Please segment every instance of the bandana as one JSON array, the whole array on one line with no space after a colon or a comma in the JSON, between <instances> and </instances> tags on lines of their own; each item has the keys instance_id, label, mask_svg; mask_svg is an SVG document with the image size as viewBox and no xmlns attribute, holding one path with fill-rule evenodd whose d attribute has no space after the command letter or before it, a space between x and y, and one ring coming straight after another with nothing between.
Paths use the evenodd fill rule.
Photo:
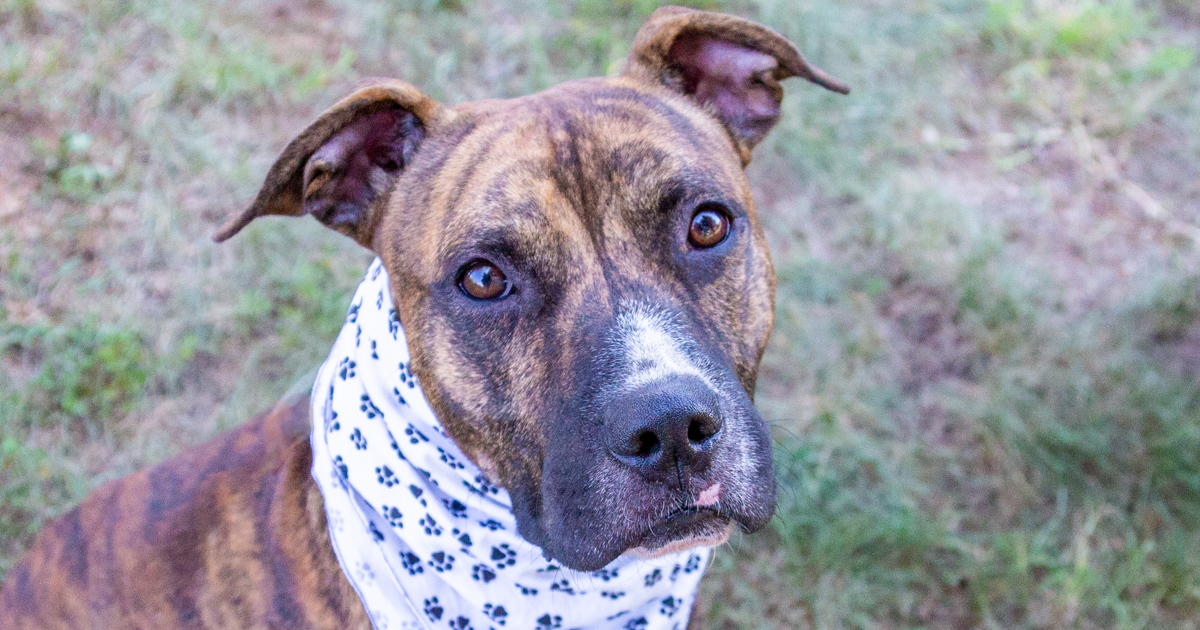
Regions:
<instances>
[{"instance_id":1,"label":"bandana","mask_svg":"<svg viewBox=\"0 0 1200 630\"><path fill-rule=\"evenodd\" d=\"M409 368L408 343L391 299L387 273L376 258L356 292L345 323L313 386L313 475L323 495L330 536L342 570L356 590L376 630L451 628L455 630L550 630L580 628L612 630L678 630L686 627L699 580L707 567L710 549L702 548L647 560L624 555L597 572L580 572L565 568L519 536L508 492L488 481L448 436L430 408Z\"/></svg>"}]
</instances>

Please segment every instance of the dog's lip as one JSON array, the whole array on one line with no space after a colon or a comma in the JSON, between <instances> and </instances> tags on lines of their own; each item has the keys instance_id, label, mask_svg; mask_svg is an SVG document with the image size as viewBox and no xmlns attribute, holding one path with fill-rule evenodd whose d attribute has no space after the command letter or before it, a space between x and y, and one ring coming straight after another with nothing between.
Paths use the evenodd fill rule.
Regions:
<instances>
[{"instance_id":1,"label":"dog's lip","mask_svg":"<svg viewBox=\"0 0 1200 630\"><path fill-rule=\"evenodd\" d=\"M701 506L680 506L657 520L644 531L637 546L652 550L664 547L670 544L693 538L701 538L712 535L717 531L728 527L730 523L736 521L732 516L713 507Z\"/></svg>"}]
</instances>

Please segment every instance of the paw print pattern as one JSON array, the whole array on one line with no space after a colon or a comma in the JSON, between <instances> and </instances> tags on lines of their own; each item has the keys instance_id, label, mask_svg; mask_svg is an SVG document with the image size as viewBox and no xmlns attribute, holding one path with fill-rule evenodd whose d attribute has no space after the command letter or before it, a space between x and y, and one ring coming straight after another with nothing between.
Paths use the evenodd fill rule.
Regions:
<instances>
[{"instance_id":1,"label":"paw print pattern","mask_svg":"<svg viewBox=\"0 0 1200 630\"><path fill-rule=\"evenodd\" d=\"M522 595L527 596L536 596L538 592L538 589L532 587L528 587L521 585L518 583L514 583L517 588L518 588Z\"/></svg>"},{"instance_id":2,"label":"paw print pattern","mask_svg":"<svg viewBox=\"0 0 1200 630\"><path fill-rule=\"evenodd\" d=\"M378 407L374 405L367 394L363 394L361 397L360 411L365 412L367 419L372 419L383 416L383 414Z\"/></svg>"},{"instance_id":3,"label":"paw print pattern","mask_svg":"<svg viewBox=\"0 0 1200 630\"><path fill-rule=\"evenodd\" d=\"M637 617L628 621L624 626L625 630L644 630L648 625L648 620L644 617Z\"/></svg>"},{"instance_id":4,"label":"paw print pattern","mask_svg":"<svg viewBox=\"0 0 1200 630\"><path fill-rule=\"evenodd\" d=\"M592 573L592 577L598 578L606 582L616 578L619 576L619 569L612 569L602 568Z\"/></svg>"},{"instance_id":5,"label":"paw print pattern","mask_svg":"<svg viewBox=\"0 0 1200 630\"><path fill-rule=\"evenodd\" d=\"M373 339L370 346L371 348L371 358L376 360L380 359L377 353L377 342Z\"/></svg>"},{"instance_id":6,"label":"paw print pattern","mask_svg":"<svg viewBox=\"0 0 1200 630\"><path fill-rule=\"evenodd\" d=\"M682 568L679 564L675 564L673 568L669 577L670 581L674 582L677 580Z\"/></svg>"},{"instance_id":7,"label":"paw print pattern","mask_svg":"<svg viewBox=\"0 0 1200 630\"><path fill-rule=\"evenodd\" d=\"M420 558L410 551L400 554L403 568L408 571L409 575L415 575L423 572L424 570Z\"/></svg>"},{"instance_id":8,"label":"paw print pattern","mask_svg":"<svg viewBox=\"0 0 1200 630\"><path fill-rule=\"evenodd\" d=\"M424 600L424 611L431 621L438 621L443 616L444 610L436 596L434 596Z\"/></svg>"},{"instance_id":9,"label":"paw print pattern","mask_svg":"<svg viewBox=\"0 0 1200 630\"><path fill-rule=\"evenodd\" d=\"M376 310L381 309L383 304L384 296L383 289L378 292L376 303Z\"/></svg>"},{"instance_id":10,"label":"paw print pattern","mask_svg":"<svg viewBox=\"0 0 1200 630\"><path fill-rule=\"evenodd\" d=\"M390 507L386 505L382 505L381 510L385 518L390 525L395 528L403 528L402 513L395 507Z\"/></svg>"},{"instance_id":11,"label":"paw print pattern","mask_svg":"<svg viewBox=\"0 0 1200 630\"><path fill-rule=\"evenodd\" d=\"M379 530L374 522L369 522L369 530L374 539L378 542L382 542L384 539L383 533Z\"/></svg>"},{"instance_id":12,"label":"paw print pattern","mask_svg":"<svg viewBox=\"0 0 1200 630\"><path fill-rule=\"evenodd\" d=\"M496 569L501 570L516 565L516 552L506 543L502 543L498 546L493 546L491 551L490 558L495 563Z\"/></svg>"},{"instance_id":13,"label":"paw print pattern","mask_svg":"<svg viewBox=\"0 0 1200 630\"><path fill-rule=\"evenodd\" d=\"M449 627L453 630L474 630L473 626L470 625L470 620L463 616L459 616L449 622Z\"/></svg>"},{"instance_id":14,"label":"paw print pattern","mask_svg":"<svg viewBox=\"0 0 1200 630\"><path fill-rule=\"evenodd\" d=\"M459 462L452 454L448 453L440 447L436 447L440 455L440 460L448 465L453 470L465 469L465 465Z\"/></svg>"},{"instance_id":15,"label":"paw print pattern","mask_svg":"<svg viewBox=\"0 0 1200 630\"><path fill-rule=\"evenodd\" d=\"M614 592L606 591L602 591L601 596L608 599L613 600L619 599L621 597L625 596L626 593L623 591L612 591Z\"/></svg>"},{"instance_id":16,"label":"paw print pattern","mask_svg":"<svg viewBox=\"0 0 1200 630\"><path fill-rule=\"evenodd\" d=\"M508 614L505 608L501 605L494 605L490 603L486 603L483 609L484 615L501 626L505 625Z\"/></svg>"},{"instance_id":17,"label":"paw print pattern","mask_svg":"<svg viewBox=\"0 0 1200 630\"><path fill-rule=\"evenodd\" d=\"M678 611L682 603L682 601L672 596L670 596L660 602L660 613L672 617Z\"/></svg>"},{"instance_id":18,"label":"paw print pattern","mask_svg":"<svg viewBox=\"0 0 1200 630\"><path fill-rule=\"evenodd\" d=\"M378 482L386 487L391 487L398 484L399 480L391 469L388 466L384 465L383 466L375 468Z\"/></svg>"},{"instance_id":19,"label":"paw print pattern","mask_svg":"<svg viewBox=\"0 0 1200 630\"><path fill-rule=\"evenodd\" d=\"M439 536L444 532L436 521L431 515L427 514L419 521L420 526L423 527L426 535L435 536Z\"/></svg>"},{"instance_id":20,"label":"paw print pattern","mask_svg":"<svg viewBox=\"0 0 1200 630\"><path fill-rule=\"evenodd\" d=\"M473 542L468 533L462 532L456 528L452 528L452 534L464 549L472 546Z\"/></svg>"},{"instance_id":21,"label":"paw print pattern","mask_svg":"<svg viewBox=\"0 0 1200 630\"><path fill-rule=\"evenodd\" d=\"M393 389L393 393L396 397L400 405L407 405L407 402L403 396L398 388L394 387Z\"/></svg>"},{"instance_id":22,"label":"paw print pattern","mask_svg":"<svg viewBox=\"0 0 1200 630\"><path fill-rule=\"evenodd\" d=\"M421 441L429 442L428 438L410 423L405 427L404 434L409 437L410 444L417 444Z\"/></svg>"},{"instance_id":23,"label":"paw print pattern","mask_svg":"<svg viewBox=\"0 0 1200 630\"><path fill-rule=\"evenodd\" d=\"M359 313L361 306L361 300L359 303L353 304L350 307L347 314L346 319L347 323L356 323Z\"/></svg>"},{"instance_id":24,"label":"paw print pattern","mask_svg":"<svg viewBox=\"0 0 1200 630\"><path fill-rule=\"evenodd\" d=\"M413 496L418 499L423 507L428 507L425 499L420 498L424 492L422 488L412 484L410 484L409 489Z\"/></svg>"},{"instance_id":25,"label":"paw print pattern","mask_svg":"<svg viewBox=\"0 0 1200 630\"><path fill-rule=\"evenodd\" d=\"M367 441L361 433L360 428L354 428L350 435L350 439L357 451L358 450L367 450Z\"/></svg>"},{"instance_id":26,"label":"paw print pattern","mask_svg":"<svg viewBox=\"0 0 1200 630\"><path fill-rule=\"evenodd\" d=\"M689 557L683 570L685 574L689 574L700 569L701 557L695 554L689 555Z\"/></svg>"},{"instance_id":27,"label":"paw print pattern","mask_svg":"<svg viewBox=\"0 0 1200 630\"><path fill-rule=\"evenodd\" d=\"M345 463L342 457L339 455L334 458L334 465L340 474L343 480L348 477L348 467Z\"/></svg>"},{"instance_id":28,"label":"paw print pattern","mask_svg":"<svg viewBox=\"0 0 1200 630\"><path fill-rule=\"evenodd\" d=\"M388 326L389 332L392 336L394 341L398 341L398 335L400 328L400 322L397 314L394 308L390 308L388 315Z\"/></svg>"},{"instance_id":29,"label":"paw print pattern","mask_svg":"<svg viewBox=\"0 0 1200 630\"><path fill-rule=\"evenodd\" d=\"M552 583L550 589L550 590L564 593L570 595L577 594L573 587L567 579L562 579Z\"/></svg>"},{"instance_id":30,"label":"paw print pattern","mask_svg":"<svg viewBox=\"0 0 1200 630\"><path fill-rule=\"evenodd\" d=\"M454 556L443 551L435 551L430 557L428 564L440 573L446 571L451 570L455 561Z\"/></svg>"},{"instance_id":31,"label":"paw print pattern","mask_svg":"<svg viewBox=\"0 0 1200 630\"><path fill-rule=\"evenodd\" d=\"M662 573L661 569L656 568L649 574L645 576L645 586L650 587L654 585L659 582L662 578Z\"/></svg>"},{"instance_id":32,"label":"paw print pattern","mask_svg":"<svg viewBox=\"0 0 1200 630\"><path fill-rule=\"evenodd\" d=\"M504 529L503 525L493 519L489 519L485 521L480 521L480 526L484 527L490 531L495 531Z\"/></svg>"},{"instance_id":33,"label":"paw print pattern","mask_svg":"<svg viewBox=\"0 0 1200 630\"><path fill-rule=\"evenodd\" d=\"M407 385L410 389L415 388L416 382L414 377L409 369L408 364L401 362L399 365L399 376L402 384Z\"/></svg>"},{"instance_id":34,"label":"paw print pattern","mask_svg":"<svg viewBox=\"0 0 1200 630\"><path fill-rule=\"evenodd\" d=\"M538 626L537 626L536 630L557 630L562 627L562 617L559 615L553 615L546 613L537 619Z\"/></svg>"},{"instance_id":35,"label":"paw print pattern","mask_svg":"<svg viewBox=\"0 0 1200 630\"><path fill-rule=\"evenodd\" d=\"M497 574L488 565L480 563L473 566L472 569L472 578L477 581L488 583L497 577Z\"/></svg>"},{"instance_id":36,"label":"paw print pattern","mask_svg":"<svg viewBox=\"0 0 1200 630\"><path fill-rule=\"evenodd\" d=\"M467 506L456 499L443 499L442 501L447 510L449 510L452 516L458 518L467 518Z\"/></svg>"},{"instance_id":37,"label":"paw print pattern","mask_svg":"<svg viewBox=\"0 0 1200 630\"><path fill-rule=\"evenodd\" d=\"M356 376L356 362L347 357L342 359L338 364L337 373L338 375L343 381Z\"/></svg>"},{"instance_id":38,"label":"paw print pattern","mask_svg":"<svg viewBox=\"0 0 1200 630\"><path fill-rule=\"evenodd\" d=\"M327 423L327 430L330 432L338 431L341 427L340 423L338 420L338 415L336 411L331 411L331 414Z\"/></svg>"}]
</instances>

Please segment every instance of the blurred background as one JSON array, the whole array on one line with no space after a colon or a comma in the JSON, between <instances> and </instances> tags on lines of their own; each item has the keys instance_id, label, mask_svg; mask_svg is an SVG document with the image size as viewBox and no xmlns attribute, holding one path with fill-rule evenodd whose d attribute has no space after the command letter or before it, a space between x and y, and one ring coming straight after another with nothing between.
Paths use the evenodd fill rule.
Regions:
<instances>
[{"instance_id":1,"label":"blurred background","mask_svg":"<svg viewBox=\"0 0 1200 630\"><path fill-rule=\"evenodd\" d=\"M695 0L691 6L729 11L766 23L794 40L811 61L854 86L843 98L797 80L788 81L783 120L748 167L779 273L777 325L761 374L757 402L774 429L782 501L770 530L723 546L703 590L712 628L1194 628L1200 618L1200 59L1200 4L1187 0ZM157 2L149 0L0 0L0 575L11 566L41 525L99 484L168 457L264 410L323 361L370 255L311 220L264 219L221 247L208 240L223 218L247 204L276 154L308 121L364 75L398 76L446 102L523 95L571 78L616 73L652 0L360 0Z\"/></svg>"}]
</instances>

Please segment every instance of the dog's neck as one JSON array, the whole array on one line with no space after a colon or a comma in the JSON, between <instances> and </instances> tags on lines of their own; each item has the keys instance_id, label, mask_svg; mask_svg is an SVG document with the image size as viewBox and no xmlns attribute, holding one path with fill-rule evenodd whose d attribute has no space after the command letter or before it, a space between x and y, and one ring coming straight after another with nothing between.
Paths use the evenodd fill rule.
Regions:
<instances>
[{"instance_id":1,"label":"dog's neck","mask_svg":"<svg viewBox=\"0 0 1200 630\"><path fill-rule=\"evenodd\" d=\"M698 549L647 559L624 555L600 571L584 573L565 568L519 536L507 491L490 483L477 466L463 455L434 415L409 369L407 341L391 301L386 271L376 259L356 293L345 324L313 388L313 475L324 497L330 537L343 571L358 593L376 628L441 627L447 622L456 630L495 628L602 628L667 629L684 627L710 550Z\"/></svg>"}]
</instances>

